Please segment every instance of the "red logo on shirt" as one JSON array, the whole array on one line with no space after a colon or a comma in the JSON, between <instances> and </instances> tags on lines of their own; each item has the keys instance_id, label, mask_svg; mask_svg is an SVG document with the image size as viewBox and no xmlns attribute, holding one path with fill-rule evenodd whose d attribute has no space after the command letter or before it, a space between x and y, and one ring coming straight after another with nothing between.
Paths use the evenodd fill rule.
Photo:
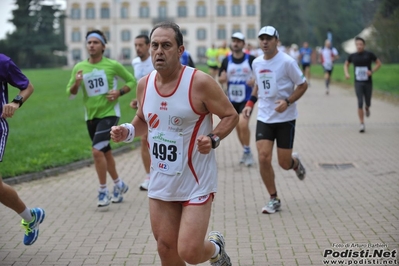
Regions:
<instances>
[{"instance_id":1,"label":"red logo on shirt","mask_svg":"<svg viewBox=\"0 0 399 266\"><path fill-rule=\"evenodd\" d=\"M268 69L263 69L259 71L260 75L262 73L271 73L272 71Z\"/></svg>"},{"instance_id":2,"label":"red logo on shirt","mask_svg":"<svg viewBox=\"0 0 399 266\"><path fill-rule=\"evenodd\" d=\"M165 101L161 102L160 110L167 110L167 103L168 102Z\"/></svg>"},{"instance_id":3,"label":"red logo on shirt","mask_svg":"<svg viewBox=\"0 0 399 266\"><path fill-rule=\"evenodd\" d=\"M148 116L148 126L152 129L154 129L158 127L160 122L159 118L157 114L149 113Z\"/></svg>"}]
</instances>

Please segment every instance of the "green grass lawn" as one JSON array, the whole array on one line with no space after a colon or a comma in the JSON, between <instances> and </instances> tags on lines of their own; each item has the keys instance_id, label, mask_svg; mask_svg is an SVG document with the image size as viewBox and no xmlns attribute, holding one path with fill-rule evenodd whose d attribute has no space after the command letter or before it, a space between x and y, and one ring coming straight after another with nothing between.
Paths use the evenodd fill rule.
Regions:
<instances>
[{"instance_id":1,"label":"green grass lawn","mask_svg":"<svg viewBox=\"0 0 399 266\"><path fill-rule=\"evenodd\" d=\"M399 64L383 64L379 70L373 74L373 88L378 91L391 95L395 96L399 96ZM343 64L335 64L332 76L332 81L338 82L349 85L353 85L354 81L353 76L354 76L353 67L352 63L350 66L349 72L351 76L350 80L346 80L344 75ZM311 69L311 73L312 77L323 78L324 72L322 67L319 63L318 65L312 65Z\"/></svg>"},{"instance_id":2,"label":"green grass lawn","mask_svg":"<svg viewBox=\"0 0 399 266\"><path fill-rule=\"evenodd\" d=\"M35 172L69 163L83 159L91 158L91 143L84 118L83 97L80 91L74 100L69 100L65 90L70 77L71 70L55 69L41 69L39 70L23 70L24 74L29 78L35 89L31 97L16 113L13 118L9 119L10 132L0 172L4 178L31 172ZM134 110L129 107L129 103L134 94L130 93L120 98L122 116L119 123L130 122L135 114ZM17 89L9 87L9 98L11 99L18 93ZM126 144L118 144L112 143L113 148Z\"/></svg>"},{"instance_id":3,"label":"green grass lawn","mask_svg":"<svg viewBox=\"0 0 399 266\"><path fill-rule=\"evenodd\" d=\"M13 118L9 119L10 131L5 154L0 171L1 175L5 178L33 172L37 172L76 161L91 158L91 142L87 132L81 92L74 100L69 100L66 91L66 86L70 77L71 70L55 69L40 69L36 70L27 70L23 71L35 87L35 91L31 97L16 114ZM381 69L373 76L375 88L399 97L399 65L383 65ZM133 96L131 93L120 98L122 116L119 123L130 122L136 112L128 106ZM354 80L345 80L342 65L336 65L333 74L333 80L347 84L352 84ZM320 65L313 65L312 70L312 76L322 78L323 72ZM18 93L17 89L9 88L9 98L11 99ZM207 67L203 65L197 65L200 70L207 71ZM120 144L110 143L114 148L129 144ZM127 67L128 71L132 71L132 67Z\"/></svg>"}]
</instances>

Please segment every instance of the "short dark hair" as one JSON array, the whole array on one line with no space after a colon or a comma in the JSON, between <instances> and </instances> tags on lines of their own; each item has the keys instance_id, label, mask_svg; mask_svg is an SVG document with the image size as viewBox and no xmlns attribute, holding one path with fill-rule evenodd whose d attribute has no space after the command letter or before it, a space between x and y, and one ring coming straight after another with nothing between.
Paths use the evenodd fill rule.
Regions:
<instances>
[{"instance_id":1,"label":"short dark hair","mask_svg":"<svg viewBox=\"0 0 399 266\"><path fill-rule=\"evenodd\" d=\"M105 43L107 43L107 40L105 35L102 31L98 30L90 30L92 31L88 31L86 35L86 40L87 38L90 34L95 33L99 34L103 38Z\"/></svg>"},{"instance_id":2,"label":"short dark hair","mask_svg":"<svg viewBox=\"0 0 399 266\"><path fill-rule=\"evenodd\" d=\"M170 28L174 30L175 34L175 39L177 43L177 44L179 48L182 44L183 46L183 36L180 30L180 28L177 24L173 22L165 21L166 22L161 22L155 25L150 34L150 38L155 30L158 28Z\"/></svg>"},{"instance_id":3,"label":"short dark hair","mask_svg":"<svg viewBox=\"0 0 399 266\"><path fill-rule=\"evenodd\" d=\"M150 43L150 39L149 39L148 35L143 34L136 36L135 40L136 39L140 39L143 38L144 39L146 44L149 44Z\"/></svg>"},{"instance_id":4,"label":"short dark hair","mask_svg":"<svg viewBox=\"0 0 399 266\"><path fill-rule=\"evenodd\" d=\"M356 36L355 39L355 41L362 41L363 43L364 44L365 44L365 40L362 38L358 36Z\"/></svg>"}]
</instances>

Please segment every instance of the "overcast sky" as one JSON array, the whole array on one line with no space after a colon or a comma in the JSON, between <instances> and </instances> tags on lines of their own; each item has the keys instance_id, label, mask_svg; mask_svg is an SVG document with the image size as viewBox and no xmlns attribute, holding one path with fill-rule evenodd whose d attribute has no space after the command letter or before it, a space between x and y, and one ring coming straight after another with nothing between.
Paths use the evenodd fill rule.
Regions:
<instances>
[{"instance_id":1,"label":"overcast sky","mask_svg":"<svg viewBox=\"0 0 399 266\"><path fill-rule=\"evenodd\" d=\"M4 39L6 35L7 32L11 32L15 30L15 28L12 24L7 21L12 18L12 10L16 8L16 6L14 6L15 0L0 0L0 39ZM62 5L62 8L65 8L66 2L65 4L65 0L51 0L48 2L54 2L58 3Z\"/></svg>"}]
</instances>

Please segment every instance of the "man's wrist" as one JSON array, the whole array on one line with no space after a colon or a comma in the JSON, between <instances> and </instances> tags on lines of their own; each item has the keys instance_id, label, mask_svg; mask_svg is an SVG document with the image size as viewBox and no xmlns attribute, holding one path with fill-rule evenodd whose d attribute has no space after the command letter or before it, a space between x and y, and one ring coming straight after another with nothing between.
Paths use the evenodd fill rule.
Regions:
<instances>
[{"instance_id":1,"label":"man's wrist","mask_svg":"<svg viewBox=\"0 0 399 266\"><path fill-rule=\"evenodd\" d=\"M248 100L245 106L245 107L249 107L253 108L254 104L257 102L258 98L256 96L252 95L251 96L249 100Z\"/></svg>"},{"instance_id":2,"label":"man's wrist","mask_svg":"<svg viewBox=\"0 0 399 266\"><path fill-rule=\"evenodd\" d=\"M214 134L211 133L206 136L210 137L212 145L212 148L215 149L219 146L220 142L220 137Z\"/></svg>"},{"instance_id":3,"label":"man's wrist","mask_svg":"<svg viewBox=\"0 0 399 266\"><path fill-rule=\"evenodd\" d=\"M125 93L126 92L122 89L119 90L120 96L123 96Z\"/></svg>"},{"instance_id":4,"label":"man's wrist","mask_svg":"<svg viewBox=\"0 0 399 266\"><path fill-rule=\"evenodd\" d=\"M123 123L125 124L121 124L120 126L125 128L129 131L128 132L127 136L123 142L128 143L132 142L134 138L135 134L135 127L130 123Z\"/></svg>"},{"instance_id":5,"label":"man's wrist","mask_svg":"<svg viewBox=\"0 0 399 266\"><path fill-rule=\"evenodd\" d=\"M288 107L289 105L290 107L291 103L287 97L285 100L285 101Z\"/></svg>"}]
</instances>

